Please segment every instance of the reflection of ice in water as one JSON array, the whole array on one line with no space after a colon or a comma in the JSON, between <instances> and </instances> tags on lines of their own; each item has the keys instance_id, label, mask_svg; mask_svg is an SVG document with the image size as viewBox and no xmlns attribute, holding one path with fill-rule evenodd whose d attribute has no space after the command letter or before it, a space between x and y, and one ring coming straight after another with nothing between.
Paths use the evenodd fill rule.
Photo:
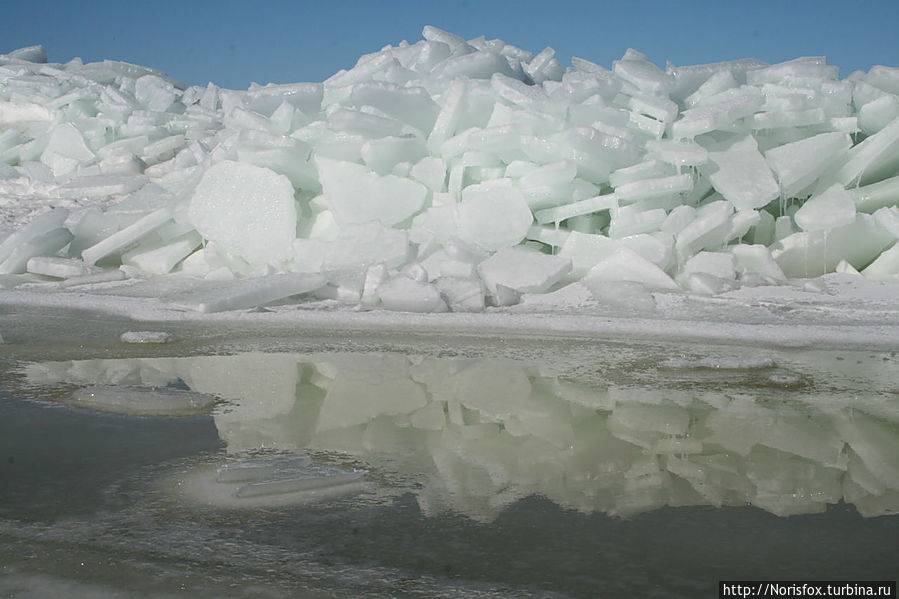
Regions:
<instances>
[{"instance_id":1,"label":"reflection of ice in water","mask_svg":"<svg viewBox=\"0 0 899 599\"><path fill-rule=\"evenodd\" d=\"M296 453L306 449L337 451L368 457L374 464L382 453L406 457L410 467L425 471L427 484L414 490L426 515L452 510L482 521L494 518L506 504L534 493L580 511L629 515L667 505L754 505L779 515L818 512L841 500L851 503L866 517L899 511L899 419L893 397L848 395L845 391L799 392L774 384L782 378L798 381L801 376L778 369L772 359L679 361L675 372L601 387L559 378L519 362L495 359L409 357L395 354L248 354L232 356L101 360L30 364L25 371L30 384L102 385L107 394L120 384L133 394L135 388L182 383L192 391L225 400L214 409L215 424L232 455L264 449ZM298 461L280 474L271 462L204 470L208 484L228 486L229 497L270 497L357 482L353 472L308 473ZM687 385L691 371L727 370L725 382ZM735 372L754 373L757 386L730 381ZM337 476L317 482L315 476Z\"/></svg>"}]
</instances>

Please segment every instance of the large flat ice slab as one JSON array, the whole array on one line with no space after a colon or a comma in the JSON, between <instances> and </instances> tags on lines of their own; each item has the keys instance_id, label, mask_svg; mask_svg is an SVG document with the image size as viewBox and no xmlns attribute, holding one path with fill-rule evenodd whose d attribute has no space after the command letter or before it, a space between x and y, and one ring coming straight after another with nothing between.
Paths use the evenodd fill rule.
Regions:
<instances>
[{"instance_id":1,"label":"large flat ice slab","mask_svg":"<svg viewBox=\"0 0 899 599\"><path fill-rule=\"evenodd\" d=\"M190 201L189 213L191 221L204 238L214 241L226 250L251 262L277 263L288 258L292 253L292 243L296 236L296 212L293 186L287 178L268 169L232 161L223 161L209 169L203 176Z\"/></svg>"},{"instance_id":2,"label":"large flat ice slab","mask_svg":"<svg viewBox=\"0 0 899 599\"><path fill-rule=\"evenodd\" d=\"M311 292L326 284L325 278L317 274L300 274L288 273L234 281L225 281L194 293L189 293L178 300L178 304L188 307L202 313L210 313L234 310L240 310L259 306L294 295Z\"/></svg>"}]
</instances>

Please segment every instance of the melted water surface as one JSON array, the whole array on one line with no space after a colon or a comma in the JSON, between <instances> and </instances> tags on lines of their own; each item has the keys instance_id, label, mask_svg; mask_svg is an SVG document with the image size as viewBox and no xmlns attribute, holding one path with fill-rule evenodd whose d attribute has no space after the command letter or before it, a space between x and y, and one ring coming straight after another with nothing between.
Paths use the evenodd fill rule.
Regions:
<instances>
[{"instance_id":1,"label":"melted water surface","mask_svg":"<svg viewBox=\"0 0 899 599\"><path fill-rule=\"evenodd\" d=\"M78 343L52 342L52 330L0 348L0 591L4 596L215 597L481 597L712 596L721 579L894 579L899 529L899 359L894 354L831 349L710 346L586 339L444 339L371 334L193 330L172 326L173 344L136 346L116 342L119 332L102 334L82 323L67 322L60 328L79 327Z\"/></svg>"}]
</instances>

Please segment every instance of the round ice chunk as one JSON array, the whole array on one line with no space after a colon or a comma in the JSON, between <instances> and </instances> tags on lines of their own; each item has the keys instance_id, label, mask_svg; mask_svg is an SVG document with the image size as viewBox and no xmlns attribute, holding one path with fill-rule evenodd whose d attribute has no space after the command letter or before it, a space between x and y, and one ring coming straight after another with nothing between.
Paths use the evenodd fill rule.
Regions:
<instances>
[{"instance_id":1,"label":"round ice chunk","mask_svg":"<svg viewBox=\"0 0 899 599\"><path fill-rule=\"evenodd\" d=\"M533 222L533 217L525 199L517 188L502 184L503 179L498 181L468 186L462 191L462 198L457 217L459 235L463 240L484 250L493 251L516 245L523 240Z\"/></svg>"},{"instance_id":2,"label":"round ice chunk","mask_svg":"<svg viewBox=\"0 0 899 599\"><path fill-rule=\"evenodd\" d=\"M229 252L246 260L251 264L276 263L293 256L292 243L296 236L296 211L293 188L288 178L262 167L231 161L221 161L205 172L190 201L189 216L192 223L205 239L215 242Z\"/></svg>"},{"instance_id":3,"label":"round ice chunk","mask_svg":"<svg viewBox=\"0 0 899 599\"><path fill-rule=\"evenodd\" d=\"M391 310L413 312L445 312L447 307L438 290L433 284L417 281L403 275L398 275L378 287L377 294L381 301L381 305L384 309Z\"/></svg>"}]
</instances>

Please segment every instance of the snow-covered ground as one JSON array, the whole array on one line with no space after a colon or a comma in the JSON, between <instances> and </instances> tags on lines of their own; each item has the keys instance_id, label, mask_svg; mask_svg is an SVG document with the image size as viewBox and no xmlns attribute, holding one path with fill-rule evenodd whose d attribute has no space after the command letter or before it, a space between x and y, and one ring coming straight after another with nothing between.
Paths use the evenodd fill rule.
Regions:
<instances>
[{"instance_id":1,"label":"snow-covered ground","mask_svg":"<svg viewBox=\"0 0 899 599\"><path fill-rule=\"evenodd\" d=\"M57 283L31 284L0 292L0 303L6 310L35 308L96 313L95 324L101 327L103 314L133 319L137 328L147 328L149 322L187 322L219 325L265 323L283 328L380 330L494 336L499 335L654 338L797 347L825 344L834 347L864 347L889 350L899 347L899 298L894 284L868 281L856 275L835 274L801 286L751 287L711 297L671 292L649 292L639 287L623 289L607 301L599 300L577 282L551 294L525 295L516 306L489 308L485 312L424 314L378 310L359 310L334 300L293 301L258 309L242 309L209 314L198 312L196 306L205 298L222 294L223 285L180 278L143 281L134 279L61 288Z\"/></svg>"}]
</instances>

